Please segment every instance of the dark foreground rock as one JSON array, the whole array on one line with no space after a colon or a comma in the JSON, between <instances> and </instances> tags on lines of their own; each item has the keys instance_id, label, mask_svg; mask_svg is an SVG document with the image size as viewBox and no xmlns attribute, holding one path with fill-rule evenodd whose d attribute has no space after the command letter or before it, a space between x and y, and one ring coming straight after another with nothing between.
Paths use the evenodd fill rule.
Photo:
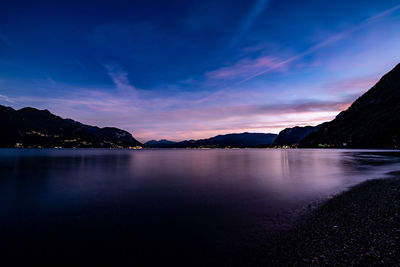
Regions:
<instances>
[{"instance_id":1,"label":"dark foreground rock","mask_svg":"<svg viewBox=\"0 0 400 267\"><path fill-rule=\"evenodd\" d=\"M252 255L253 265L280 266L324 266L328 265L339 266L400 266L400 215L400 177L382 180L373 180L365 182L330 200L314 211L304 220L292 229L276 236L266 245L265 250L266 255Z\"/></svg>"}]
</instances>

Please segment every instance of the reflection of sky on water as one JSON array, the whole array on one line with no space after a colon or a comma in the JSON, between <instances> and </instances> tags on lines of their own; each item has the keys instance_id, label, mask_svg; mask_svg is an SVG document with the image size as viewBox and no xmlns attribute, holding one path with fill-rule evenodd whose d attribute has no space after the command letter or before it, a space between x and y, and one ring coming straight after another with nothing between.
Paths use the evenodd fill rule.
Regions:
<instances>
[{"instance_id":1,"label":"reflection of sky on water","mask_svg":"<svg viewBox=\"0 0 400 267\"><path fill-rule=\"evenodd\" d=\"M285 205L295 198L296 202L311 201L313 197L319 197L337 192L363 180L382 177L386 171L396 170L400 157L391 157L395 152L374 152L343 150L145 150L141 151L113 150L0 150L2 177L0 181L2 196L2 205L38 205L38 209L55 205L54 201L68 205L68 201L105 201L109 197L124 195L145 194L146 190L150 192L160 191L156 198L174 192L178 194L195 194L207 201L214 198L242 198L247 194L263 199L268 202L272 200L278 205Z\"/></svg>"},{"instance_id":2,"label":"reflection of sky on water","mask_svg":"<svg viewBox=\"0 0 400 267\"><path fill-rule=\"evenodd\" d=\"M91 248L95 255L106 254L116 258L127 248L138 257L148 254L174 258L176 251L183 251L179 255L186 262L213 252L216 258L224 259L224 250L243 249L249 236L260 238L273 227L272 221L276 216L305 205L316 200L338 192L367 179L384 177L387 172L400 170L400 157L394 152L374 152L343 150L146 150L139 151L117 150L18 150L0 149L0 236L3 241L0 248L13 253L20 250L36 253L53 253L52 248L61 248L68 252ZM16 247L9 246L11 241Z\"/></svg>"}]
</instances>

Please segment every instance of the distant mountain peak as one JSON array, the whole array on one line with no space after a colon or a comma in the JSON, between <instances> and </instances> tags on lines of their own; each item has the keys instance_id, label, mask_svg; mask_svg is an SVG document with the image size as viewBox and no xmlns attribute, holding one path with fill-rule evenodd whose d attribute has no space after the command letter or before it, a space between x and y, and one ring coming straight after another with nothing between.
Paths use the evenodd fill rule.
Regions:
<instances>
[{"instance_id":1,"label":"distant mountain peak","mask_svg":"<svg viewBox=\"0 0 400 267\"><path fill-rule=\"evenodd\" d=\"M157 148L197 148L201 147L208 148L240 147L261 147L270 145L273 143L277 136L276 134L264 133L251 133L245 132L243 133L234 133L214 136L214 137L204 139L194 140L193 139L180 142L174 142L166 140L166 142L161 140L159 141L155 141L153 140L145 143L146 146Z\"/></svg>"},{"instance_id":2,"label":"distant mountain peak","mask_svg":"<svg viewBox=\"0 0 400 267\"><path fill-rule=\"evenodd\" d=\"M287 128L281 131L278 136L274 142L274 145L279 146L289 146L298 145L301 141L302 140L311 133L316 131L324 124L319 124L321 125L313 126L307 126L299 127L301 126L296 126L292 128Z\"/></svg>"}]
</instances>

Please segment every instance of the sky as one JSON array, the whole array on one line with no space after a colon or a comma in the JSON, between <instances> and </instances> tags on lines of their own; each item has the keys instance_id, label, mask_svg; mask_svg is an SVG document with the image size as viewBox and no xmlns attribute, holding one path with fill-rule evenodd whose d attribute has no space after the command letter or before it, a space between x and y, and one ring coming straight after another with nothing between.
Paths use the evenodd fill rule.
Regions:
<instances>
[{"instance_id":1,"label":"sky","mask_svg":"<svg viewBox=\"0 0 400 267\"><path fill-rule=\"evenodd\" d=\"M387 0L338 1L312 0L264 0L242 1L209 0L129 1L35 1L1 0L0 5L0 104L18 109L27 106L50 110L54 114L92 125L117 127L129 131L141 142L157 139L179 140L205 138L219 134L249 132L277 133L284 128L296 126L315 125L332 119L377 82L380 77L400 62L400 2Z\"/></svg>"}]
</instances>

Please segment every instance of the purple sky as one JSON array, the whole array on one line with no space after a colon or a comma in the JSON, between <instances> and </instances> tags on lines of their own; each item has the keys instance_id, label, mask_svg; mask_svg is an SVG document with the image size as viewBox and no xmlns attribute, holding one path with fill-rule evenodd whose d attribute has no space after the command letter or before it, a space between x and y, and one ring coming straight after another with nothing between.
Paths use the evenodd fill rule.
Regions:
<instances>
[{"instance_id":1,"label":"purple sky","mask_svg":"<svg viewBox=\"0 0 400 267\"><path fill-rule=\"evenodd\" d=\"M318 124L333 118L373 85L384 74L400 62L400 4L396 1L300 1L257 0L239 4L225 1L165 1L102 3L94 6L89 3L67 2L33 4L29 2L5 1L0 6L0 104L20 108L26 106L48 109L55 114L93 125L118 127L129 131L140 141L163 138L173 140L194 139L235 132L277 132L287 127Z\"/></svg>"}]
</instances>

